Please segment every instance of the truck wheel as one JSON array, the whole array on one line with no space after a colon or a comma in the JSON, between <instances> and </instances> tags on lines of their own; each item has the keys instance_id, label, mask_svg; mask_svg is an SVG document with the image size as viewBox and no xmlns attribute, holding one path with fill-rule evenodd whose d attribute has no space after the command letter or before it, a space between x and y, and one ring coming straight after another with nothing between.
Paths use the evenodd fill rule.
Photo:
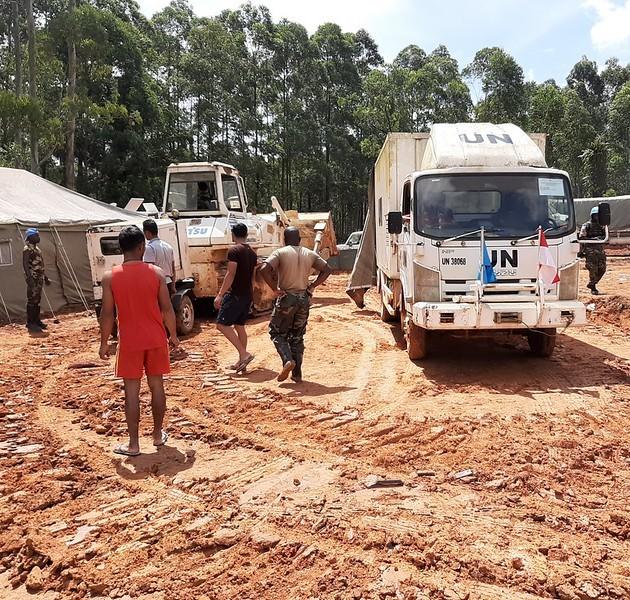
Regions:
<instances>
[{"instance_id":1,"label":"truck wheel","mask_svg":"<svg viewBox=\"0 0 630 600\"><path fill-rule=\"evenodd\" d=\"M556 342L556 329L552 328L545 329L537 329L529 330L527 334L528 342L532 353L541 357L549 357L553 354Z\"/></svg>"},{"instance_id":2,"label":"truck wheel","mask_svg":"<svg viewBox=\"0 0 630 600\"><path fill-rule=\"evenodd\" d=\"M407 352L410 360L419 360L425 358L428 354L428 344L429 332L424 328L417 326L408 315L405 307L404 300L401 300L400 317L401 329L405 340Z\"/></svg>"},{"instance_id":3,"label":"truck wheel","mask_svg":"<svg viewBox=\"0 0 630 600\"><path fill-rule=\"evenodd\" d=\"M396 316L392 316L387 309L383 297L383 290L381 290L380 295L380 317L382 322L392 322L396 320Z\"/></svg>"},{"instance_id":4,"label":"truck wheel","mask_svg":"<svg viewBox=\"0 0 630 600\"><path fill-rule=\"evenodd\" d=\"M195 318L194 311L194 307L191 298L188 296L183 296L176 312L177 335L186 335L192 332Z\"/></svg>"}]
</instances>

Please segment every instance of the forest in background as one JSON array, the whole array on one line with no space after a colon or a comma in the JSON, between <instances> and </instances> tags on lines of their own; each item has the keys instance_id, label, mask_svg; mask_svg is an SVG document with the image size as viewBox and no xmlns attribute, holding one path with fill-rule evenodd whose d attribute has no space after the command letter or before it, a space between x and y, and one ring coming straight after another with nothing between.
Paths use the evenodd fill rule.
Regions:
<instances>
[{"instance_id":1,"label":"forest in background","mask_svg":"<svg viewBox=\"0 0 630 600\"><path fill-rule=\"evenodd\" d=\"M462 68L443 45L429 52L415 45L405 46L391 63L385 63L368 31L345 32L334 23L323 23L311 36L302 25L285 20L274 21L265 7L247 4L211 18L197 17L186 0L175 0L151 18L142 15L135 0L0 0L0 166L24 168L95 198L124 206L130 197L142 197L160 204L166 167L172 162L218 160L236 165L244 178L252 210L269 211L271 195L276 195L284 207L306 211L332 210L339 237L362 227L369 170L388 131L427 132L433 122L481 121L514 123L529 131L548 133L547 162L570 173L576 197L630 194L630 67L613 58L601 66L583 56L563 81L526 82L522 67L500 47L480 48L471 63Z\"/></svg>"}]
</instances>

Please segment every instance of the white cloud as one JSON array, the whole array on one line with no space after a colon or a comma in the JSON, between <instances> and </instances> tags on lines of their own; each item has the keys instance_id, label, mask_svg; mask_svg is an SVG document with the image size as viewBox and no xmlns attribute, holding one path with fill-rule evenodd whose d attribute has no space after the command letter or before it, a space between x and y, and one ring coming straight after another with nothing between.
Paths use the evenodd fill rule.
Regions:
<instances>
[{"instance_id":1,"label":"white cloud","mask_svg":"<svg viewBox=\"0 0 630 600\"><path fill-rule=\"evenodd\" d=\"M612 0L585 0L584 6L592 9L596 12L597 20L591 29L591 39L595 47L600 50L608 50L614 48L624 48L628 46L630 41L630 0L624 0L620 3Z\"/></svg>"}]
</instances>

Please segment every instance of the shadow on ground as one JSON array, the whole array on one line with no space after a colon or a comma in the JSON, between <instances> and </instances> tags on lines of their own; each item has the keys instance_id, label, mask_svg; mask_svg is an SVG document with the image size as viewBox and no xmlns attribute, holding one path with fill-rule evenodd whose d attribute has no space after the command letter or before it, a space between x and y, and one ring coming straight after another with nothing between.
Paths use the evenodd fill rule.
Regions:
<instances>
[{"instance_id":1,"label":"shadow on ground","mask_svg":"<svg viewBox=\"0 0 630 600\"><path fill-rule=\"evenodd\" d=\"M577 393L598 397L600 393L587 389L602 385L628 383L627 364L616 355L569 336L559 334L554 355L550 358L542 358L532 355L524 336L498 336L480 339L461 337L440 333L431 337L429 358L412 363L430 381L436 384L446 386L452 391L466 392L472 387L478 390L496 393L515 394L532 397L538 394L548 392ZM392 334L397 344L401 343L400 329L392 326Z\"/></svg>"},{"instance_id":2,"label":"shadow on ground","mask_svg":"<svg viewBox=\"0 0 630 600\"><path fill-rule=\"evenodd\" d=\"M145 479L151 476L163 475L173 476L192 467L196 459L196 454L194 450L183 452L173 445L165 445L149 453L144 453L135 457L115 458L114 461L117 474L124 479L131 481Z\"/></svg>"}]
</instances>

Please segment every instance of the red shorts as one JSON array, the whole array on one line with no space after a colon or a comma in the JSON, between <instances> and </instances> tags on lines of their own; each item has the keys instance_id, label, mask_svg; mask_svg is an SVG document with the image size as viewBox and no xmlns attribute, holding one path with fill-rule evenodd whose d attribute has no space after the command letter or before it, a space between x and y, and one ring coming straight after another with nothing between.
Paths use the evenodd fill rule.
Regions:
<instances>
[{"instance_id":1,"label":"red shorts","mask_svg":"<svg viewBox=\"0 0 630 600\"><path fill-rule=\"evenodd\" d=\"M123 347L119 345L116 358L116 376L126 379L141 379L144 371L148 377L166 374L170 372L169 349L168 345L157 348L146 350L127 350Z\"/></svg>"}]
</instances>

